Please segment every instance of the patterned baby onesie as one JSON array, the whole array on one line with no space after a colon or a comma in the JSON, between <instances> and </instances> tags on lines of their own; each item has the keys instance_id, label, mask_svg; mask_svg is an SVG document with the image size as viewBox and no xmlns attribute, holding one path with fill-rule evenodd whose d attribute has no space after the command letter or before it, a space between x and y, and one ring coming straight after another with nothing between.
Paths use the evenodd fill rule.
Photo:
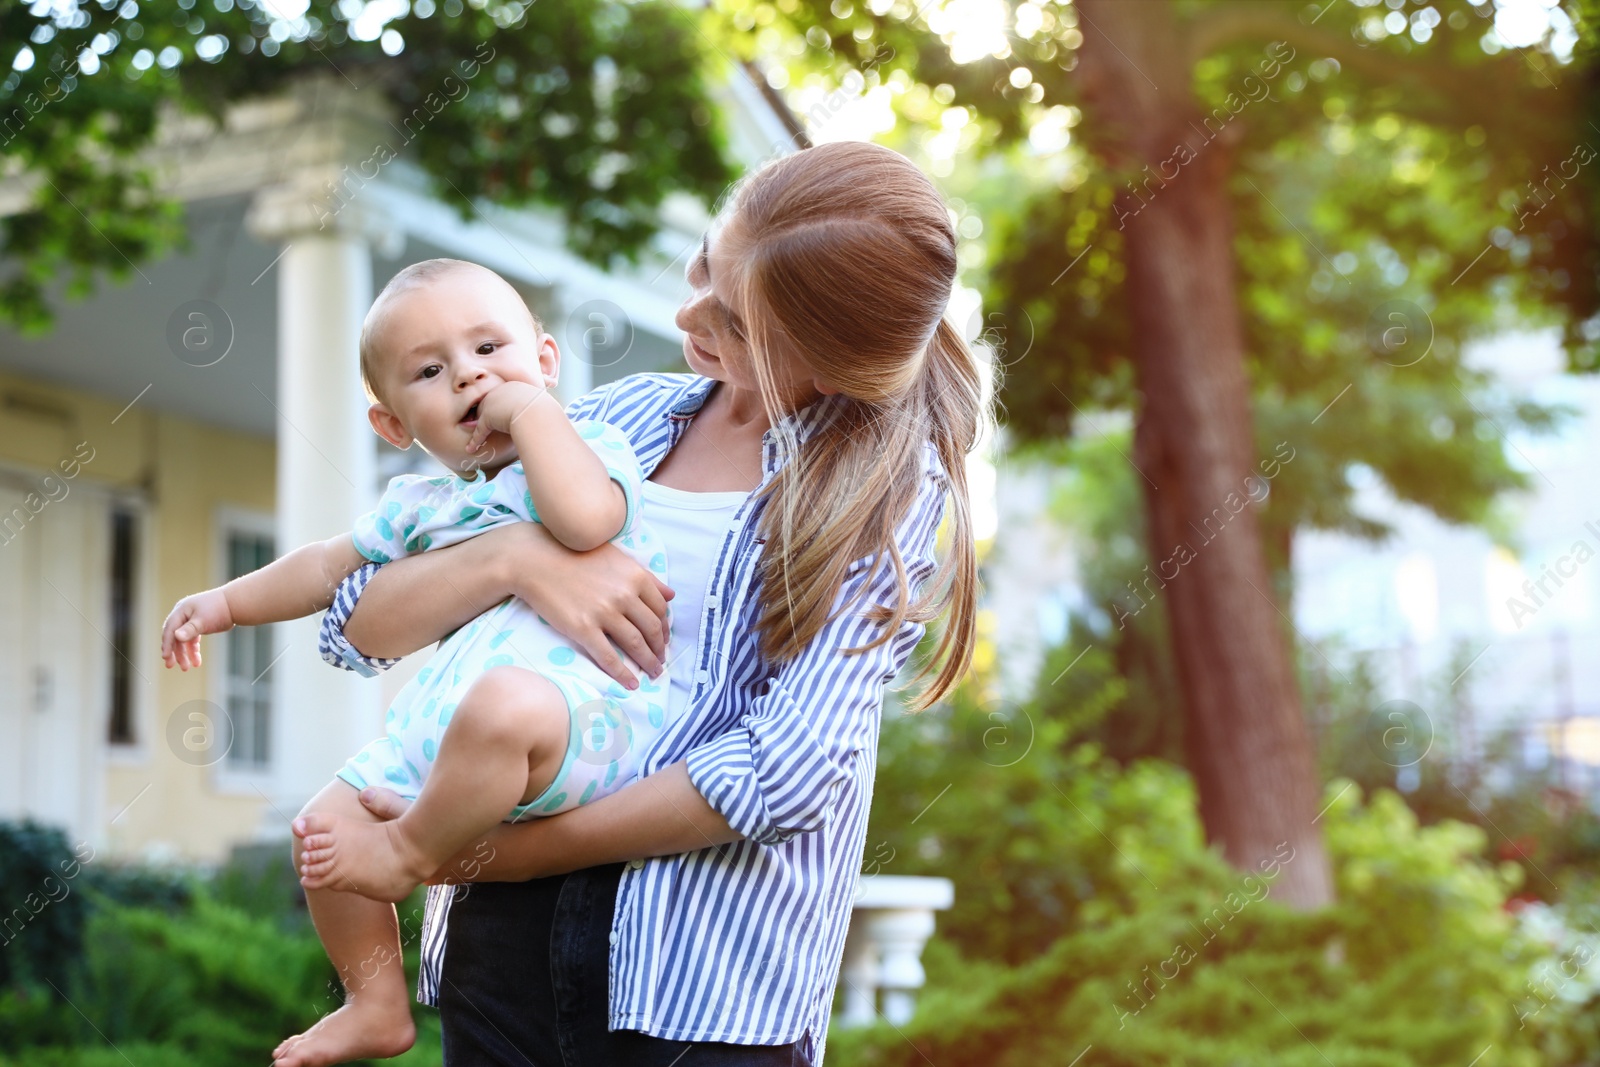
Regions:
<instances>
[{"instance_id":1,"label":"patterned baby onesie","mask_svg":"<svg viewBox=\"0 0 1600 1067\"><path fill-rule=\"evenodd\" d=\"M386 736L369 744L345 764L337 776L358 788L383 785L412 800L419 794L455 708L479 674L503 664L535 671L555 684L567 701L572 726L563 767L547 790L509 813L507 820L559 813L614 791L635 777L644 755L665 725L668 675L652 679L629 661L641 685L631 693L578 651L520 599L512 597L446 637L427 665L400 691L385 717ZM520 460L489 479L479 470L472 477L405 475L392 479L376 510L359 520L352 534L357 550L379 564L427 549L449 546L502 524L538 519ZM666 581L666 557L662 544L640 519L641 469L627 437L603 421L582 420L573 424L625 493L627 519L613 543Z\"/></svg>"}]
</instances>

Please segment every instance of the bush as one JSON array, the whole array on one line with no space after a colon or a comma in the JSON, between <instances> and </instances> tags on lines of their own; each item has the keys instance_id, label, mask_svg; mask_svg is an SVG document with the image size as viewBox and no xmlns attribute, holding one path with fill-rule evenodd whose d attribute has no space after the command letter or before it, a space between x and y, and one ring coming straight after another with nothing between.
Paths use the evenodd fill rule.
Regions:
<instances>
[{"instance_id":1,"label":"bush","mask_svg":"<svg viewBox=\"0 0 1600 1067\"><path fill-rule=\"evenodd\" d=\"M29 821L21 823L0 823L0 934L0 995L16 987L40 985L62 991L70 980L71 963L80 953L88 910L82 890L84 865L94 859L93 849L86 845L70 847L61 831Z\"/></svg>"},{"instance_id":2,"label":"bush","mask_svg":"<svg viewBox=\"0 0 1600 1067\"><path fill-rule=\"evenodd\" d=\"M930 981L910 1024L830 1032L829 1061L840 1067L935 1063L943 1067L1067 1064L1089 1047L1082 1066L1179 1064L1196 1067L1272 1064L1287 1067L1422 1067L1468 1062L1492 1044L1498 1065L1541 1064L1544 1039L1564 1018L1551 1009L1543 1027L1520 1027L1517 1008L1529 968L1545 952L1520 934L1503 904L1517 877L1515 868L1495 869L1475 860L1483 845L1481 830L1455 822L1422 829L1396 793L1380 791L1363 807L1353 786L1330 808L1323 821L1340 892L1338 906L1308 915L1276 905L1260 883L1229 868L1208 849L1190 848L1157 868L1143 847L1130 854L1155 884L1116 886L1117 907L1078 910L1081 920L1019 967L966 958L942 930L926 955ZM1137 846L1143 833L1103 807L1082 811L1117 841ZM1169 778L1163 788L1185 789Z\"/></svg>"},{"instance_id":3,"label":"bush","mask_svg":"<svg viewBox=\"0 0 1600 1067\"><path fill-rule=\"evenodd\" d=\"M1068 1064L1092 1046L1077 1067L1180 1065L1187 1067L1424 1067L1470 1063L1490 1044L1498 1065L1600 1063L1582 1007L1554 998L1536 1018L1527 1018L1531 969L1550 964L1553 947L1525 934L1505 904L1523 882L1518 864L1489 862L1485 830L1449 818L1424 827L1398 793L1337 778L1326 790L1330 806L1320 819L1339 892L1337 906L1307 915L1277 905L1263 882L1232 868L1205 844L1190 776L1169 762L1143 758L1123 766L1080 738L1119 694L1092 650L1057 689L1049 712L1035 702L1004 708L965 692L919 716L889 714L883 730L865 858L868 873L939 875L955 882L955 901L923 955L928 979L915 1017L905 1026L829 1031L828 1059L831 1066ZM1079 687L1065 703L1060 692L1075 681Z\"/></svg>"},{"instance_id":4,"label":"bush","mask_svg":"<svg viewBox=\"0 0 1600 1067\"><path fill-rule=\"evenodd\" d=\"M341 1002L335 975L291 894L280 883L252 892L244 875L223 873L216 880L221 892L271 906L252 911L218 900L219 892L196 879L144 869L103 867L84 888L39 911L15 945L0 953L0 963L17 962L0 994L0 1067L124 1067L128 1061L175 1067L255 1067L286 1036L304 1030ZM0 842L11 842L0 871L0 885L29 885L60 863L66 841L55 831L0 825ZM419 1045L398 1064L438 1063L440 1050L436 1016L417 1008ZM417 957L414 943L405 951L408 974L415 980Z\"/></svg>"}]
</instances>

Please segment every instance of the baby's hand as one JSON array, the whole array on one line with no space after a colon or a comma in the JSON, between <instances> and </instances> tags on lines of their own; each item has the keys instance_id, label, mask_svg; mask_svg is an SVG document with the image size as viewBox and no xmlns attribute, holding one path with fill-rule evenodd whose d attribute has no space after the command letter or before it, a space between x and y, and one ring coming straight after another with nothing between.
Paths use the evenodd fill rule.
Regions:
<instances>
[{"instance_id":1,"label":"baby's hand","mask_svg":"<svg viewBox=\"0 0 1600 1067\"><path fill-rule=\"evenodd\" d=\"M161 641L161 655L167 667L179 666L184 671L201 665L200 640L202 635L227 631L234 625L226 596L220 588L182 598L170 613L163 627Z\"/></svg>"},{"instance_id":2,"label":"baby's hand","mask_svg":"<svg viewBox=\"0 0 1600 1067\"><path fill-rule=\"evenodd\" d=\"M533 405L546 398L553 402L546 388L525 382L504 382L488 392L479 404L477 423L468 441L467 451L475 452L493 431L509 433L516 418Z\"/></svg>"}]
</instances>

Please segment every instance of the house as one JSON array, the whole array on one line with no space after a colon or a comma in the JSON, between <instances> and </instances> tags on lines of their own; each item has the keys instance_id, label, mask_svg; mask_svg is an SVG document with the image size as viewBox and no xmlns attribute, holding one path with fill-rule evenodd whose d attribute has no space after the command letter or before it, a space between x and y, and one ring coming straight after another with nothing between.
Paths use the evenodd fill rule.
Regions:
<instances>
[{"instance_id":1,"label":"house","mask_svg":"<svg viewBox=\"0 0 1600 1067\"><path fill-rule=\"evenodd\" d=\"M389 476L432 461L382 444L368 428L356 360L358 326L377 289L403 265L440 255L470 259L497 270L521 291L564 351L560 393L567 399L626 372L682 367L674 314L686 290L682 263L709 219L686 197L663 206L662 230L638 267L607 273L569 253L553 212L492 210L471 222L431 193L421 171L402 156L377 168L363 165L396 136L374 94L357 95L333 75L308 79L277 98L236 103L220 129L189 119L169 124L155 150L167 189L184 203L190 247L78 302L57 300L57 326L41 339L0 331L0 819L33 816L114 857L214 862L240 841L286 837L287 821L380 726L382 709L403 678L378 683L327 667L316 654L316 618L207 638L202 670L165 670L158 653L160 625L175 600L260 566L282 549L336 534L373 505ZM747 166L792 147L797 126L768 88L738 69L718 90L736 158ZM0 213L25 208L27 188L0 182Z\"/></svg>"}]
</instances>

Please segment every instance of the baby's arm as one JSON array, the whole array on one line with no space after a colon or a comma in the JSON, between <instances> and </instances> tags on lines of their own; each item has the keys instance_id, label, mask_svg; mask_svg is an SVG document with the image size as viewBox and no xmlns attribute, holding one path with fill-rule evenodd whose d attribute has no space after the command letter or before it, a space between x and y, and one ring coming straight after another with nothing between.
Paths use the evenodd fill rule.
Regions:
<instances>
[{"instance_id":1,"label":"baby's arm","mask_svg":"<svg viewBox=\"0 0 1600 1067\"><path fill-rule=\"evenodd\" d=\"M162 629L161 654L167 667L178 666L184 670L201 665L200 638L205 634L223 632L237 625L258 625L303 617L327 609L340 582L365 561L346 532L328 540L303 546L263 567L219 587L181 599L169 615Z\"/></svg>"},{"instance_id":2,"label":"baby's arm","mask_svg":"<svg viewBox=\"0 0 1600 1067\"><path fill-rule=\"evenodd\" d=\"M479 406L479 424L469 443L469 451L480 445L491 429L509 433L516 444L538 520L563 544L575 551L588 551L608 542L621 531L627 517L627 503L622 489L614 482L597 455L585 444L557 400L546 389L523 382L507 382L490 391Z\"/></svg>"}]
</instances>

